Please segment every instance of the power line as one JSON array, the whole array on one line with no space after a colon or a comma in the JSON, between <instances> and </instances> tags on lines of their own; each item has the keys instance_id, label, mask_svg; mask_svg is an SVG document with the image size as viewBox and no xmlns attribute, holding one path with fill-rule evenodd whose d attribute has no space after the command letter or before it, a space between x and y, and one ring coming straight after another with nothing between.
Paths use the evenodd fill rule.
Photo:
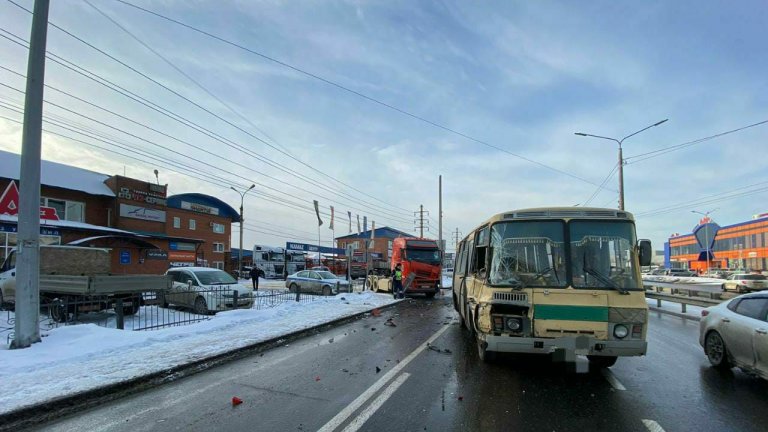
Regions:
<instances>
[{"instance_id":1,"label":"power line","mask_svg":"<svg viewBox=\"0 0 768 432\"><path fill-rule=\"evenodd\" d=\"M616 164L605 178L602 182L600 187L597 188L593 193L583 204L583 206L587 206L590 202L596 198L604 185L611 179L616 172L619 166L620 165Z\"/></svg>"},{"instance_id":2,"label":"power line","mask_svg":"<svg viewBox=\"0 0 768 432\"><path fill-rule=\"evenodd\" d=\"M714 203L752 195L768 191L768 186L763 186L768 184L768 180L764 182L760 182L719 193L705 196L694 200L663 207L643 212L637 214L637 216L652 216L664 214L692 207ZM747 190L758 186L762 186L760 188L751 190Z\"/></svg>"},{"instance_id":3,"label":"power line","mask_svg":"<svg viewBox=\"0 0 768 432\"><path fill-rule=\"evenodd\" d=\"M264 59L339 89L357 96L369 101L440 129L493 149L503 152L512 156L541 167L595 186L599 184L535 160L526 157L479 139L475 138L464 133L438 123L357 91L318 75L287 63L211 33L180 21L122 0L115 0L121 3L170 22L250 53Z\"/></svg>"},{"instance_id":4,"label":"power line","mask_svg":"<svg viewBox=\"0 0 768 432\"><path fill-rule=\"evenodd\" d=\"M358 202L362 206L374 211L383 212L401 220L405 221L404 217L395 215L388 207L382 210L375 209L380 205L371 204L343 192L337 191L326 185L309 178L277 162L253 152L242 145L225 138L205 128L134 93L86 69L76 65L56 55L57 59L51 59L56 63L76 72L112 90L162 114L167 117L199 132L232 148L278 169L287 174L314 186L319 186L323 189L338 195L347 197ZM47 86L77 100L91 105L117 116L146 127L146 125L127 118L109 110L54 87ZM79 68L120 89L119 91L75 69ZM22 41L27 42L22 38L1 28L0 31ZM0 36L28 49L23 43L13 40L1 34ZM0 67L21 77L25 75L5 67ZM180 142L177 138L150 128L152 130ZM284 183L290 186L301 190L305 190L289 183ZM63 64L58 59L63 60L73 66ZM323 199L330 199L322 195ZM48 54L53 55L49 50ZM256 172L261 175L266 174Z\"/></svg>"},{"instance_id":5,"label":"power line","mask_svg":"<svg viewBox=\"0 0 768 432\"><path fill-rule=\"evenodd\" d=\"M755 127L768 123L768 120L765 120L724 132L675 145L666 147L632 156L625 158L628 164L640 162L649 159L660 156L664 154L683 149L697 144L715 139L720 137L738 132Z\"/></svg>"},{"instance_id":6,"label":"power line","mask_svg":"<svg viewBox=\"0 0 768 432\"><path fill-rule=\"evenodd\" d=\"M237 125L211 111L199 104L184 96L142 72L78 36L50 21L47 24L66 34L76 40L114 61L126 68L191 104L251 137L259 141L299 163L323 176L335 181L350 189L390 206L395 207L407 212L408 210L395 206L339 180L289 154ZM23 7L12 0L6 0L19 8L32 14L32 11Z\"/></svg>"}]
</instances>

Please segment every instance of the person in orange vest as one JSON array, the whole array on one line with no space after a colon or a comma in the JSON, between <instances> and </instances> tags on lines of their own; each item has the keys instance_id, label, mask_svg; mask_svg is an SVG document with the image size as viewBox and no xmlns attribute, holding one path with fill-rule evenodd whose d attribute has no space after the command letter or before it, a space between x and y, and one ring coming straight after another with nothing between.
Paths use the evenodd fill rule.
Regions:
<instances>
[{"instance_id":1,"label":"person in orange vest","mask_svg":"<svg viewBox=\"0 0 768 432\"><path fill-rule=\"evenodd\" d=\"M393 296L395 299L400 298L404 298L403 288L402 281L402 270L401 265L399 262L395 267L393 274L393 285L392 283L393 291Z\"/></svg>"}]
</instances>

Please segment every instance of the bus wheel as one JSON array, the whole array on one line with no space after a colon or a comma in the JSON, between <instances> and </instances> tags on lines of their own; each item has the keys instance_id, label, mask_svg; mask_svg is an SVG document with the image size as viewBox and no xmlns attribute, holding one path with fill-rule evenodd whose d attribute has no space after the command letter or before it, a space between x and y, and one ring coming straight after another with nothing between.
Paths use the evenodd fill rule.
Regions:
<instances>
[{"instance_id":1,"label":"bus wheel","mask_svg":"<svg viewBox=\"0 0 768 432\"><path fill-rule=\"evenodd\" d=\"M471 311L471 306L468 304L466 304L465 307L464 324L469 333L470 337L474 337L475 335L473 324L473 319Z\"/></svg>"},{"instance_id":2,"label":"bus wheel","mask_svg":"<svg viewBox=\"0 0 768 432\"><path fill-rule=\"evenodd\" d=\"M454 308L457 312L459 311L458 304L455 293L454 295L452 295L453 302L453 306Z\"/></svg>"},{"instance_id":3,"label":"bus wheel","mask_svg":"<svg viewBox=\"0 0 768 432\"><path fill-rule=\"evenodd\" d=\"M495 361L497 356L496 352L487 350L487 343L478 339L477 341L478 351L478 355L481 361L487 363L491 363Z\"/></svg>"},{"instance_id":4,"label":"bus wheel","mask_svg":"<svg viewBox=\"0 0 768 432\"><path fill-rule=\"evenodd\" d=\"M591 365L601 369L610 367L614 365L617 360L617 356L592 356L588 355L587 357L590 364Z\"/></svg>"}]
</instances>

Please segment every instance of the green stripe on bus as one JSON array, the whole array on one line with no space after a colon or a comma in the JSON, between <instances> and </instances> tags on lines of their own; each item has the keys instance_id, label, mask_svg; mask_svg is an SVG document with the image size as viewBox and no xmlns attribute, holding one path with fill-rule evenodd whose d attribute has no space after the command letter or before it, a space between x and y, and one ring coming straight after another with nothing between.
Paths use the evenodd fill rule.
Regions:
<instances>
[{"instance_id":1,"label":"green stripe on bus","mask_svg":"<svg viewBox=\"0 0 768 432\"><path fill-rule=\"evenodd\" d=\"M535 305L534 319L557 320L582 321L607 322L609 317L609 308L601 306L584 306L562 305Z\"/></svg>"}]
</instances>

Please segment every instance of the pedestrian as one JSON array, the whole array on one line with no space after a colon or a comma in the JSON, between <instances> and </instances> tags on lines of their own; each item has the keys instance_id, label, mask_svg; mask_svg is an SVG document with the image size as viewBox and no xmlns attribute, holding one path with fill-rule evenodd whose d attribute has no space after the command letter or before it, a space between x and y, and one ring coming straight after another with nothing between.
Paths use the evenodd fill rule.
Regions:
<instances>
[{"instance_id":1,"label":"pedestrian","mask_svg":"<svg viewBox=\"0 0 768 432\"><path fill-rule=\"evenodd\" d=\"M401 264L397 263L394 270L393 275L393 285L392 283L393 291L393 296L395 299L400 298L404 298L402 282L402 271Z\"/></svg>"},{"instance_id":2,"label":"pedestrian","mask_svg":"<svg viewBox=\"0 0 768 432\"><path fill-rule=\"evenodd\" d=\"M251 268L250 272L250 276L252 280L253 288L254 291L258 291L259 283L259 272L258 268L255 266Z\"/></svg>"}]
</instances>

